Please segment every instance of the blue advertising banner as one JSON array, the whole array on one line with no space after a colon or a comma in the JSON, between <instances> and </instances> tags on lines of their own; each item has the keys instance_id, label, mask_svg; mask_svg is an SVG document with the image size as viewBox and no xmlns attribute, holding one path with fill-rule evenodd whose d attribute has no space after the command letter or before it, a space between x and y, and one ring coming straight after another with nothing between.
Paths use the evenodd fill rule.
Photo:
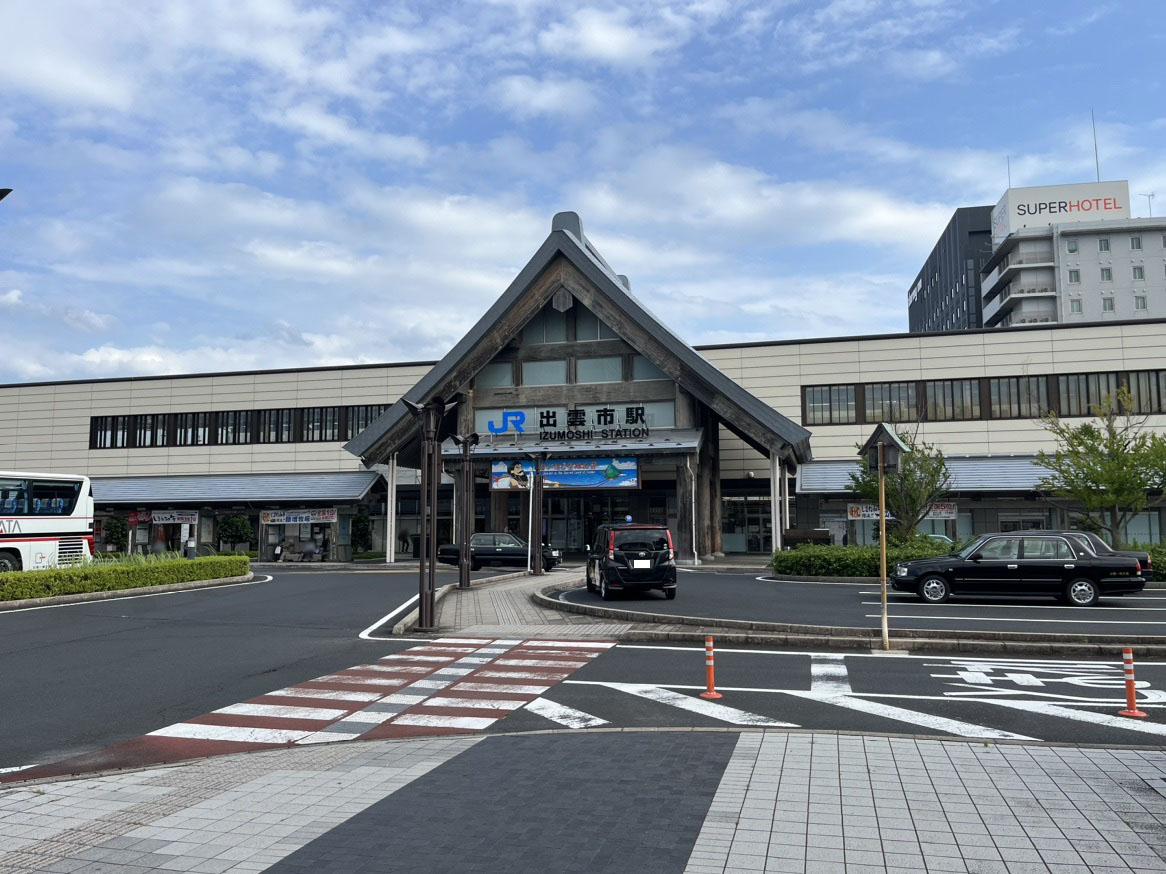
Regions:
<instances>
[{"instance_id":1,"label":"blue advertising banner","mask_svg":"<svg viewBox=\"0 0 1166 874\"><path fill-rule=\"evenodd\" d=\"M612 457L550 459L542 462L543 488L550 489L638 488L638 463L635 457L613 458ZM495 490L527 490L533 478L535 466L532 460L519 461L494 461L491 467L491 488Z\"/></svg>"}]
</instances>

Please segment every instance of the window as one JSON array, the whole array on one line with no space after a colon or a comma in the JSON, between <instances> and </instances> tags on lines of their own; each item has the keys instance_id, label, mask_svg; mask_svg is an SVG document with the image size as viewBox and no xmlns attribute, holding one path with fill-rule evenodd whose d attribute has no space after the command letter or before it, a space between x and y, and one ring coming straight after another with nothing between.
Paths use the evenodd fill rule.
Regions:
<instances>
[{"instance_id":1,"label":"window","mask_svg":"<svg viewBox=\"0 0 1166 874\"><path fill-rule=\"evenodd\" d=\"M1070 299L1070 312L1076 314L1082 313L1082 301L1078 298Z\"/></svg>"},{"instance_id":2,"label":"window","mask_svg":"<svg viewBox=\"0 0 1166 874\"><path fill-rule=\"evenodd\" d=\"M605 339L618 339L617 335L592 312L580 304L575 307L576 317L576 339L580 341L589 341Z\"/></svg>"},{"instance_id":3,"label":"window","mask_svg":"<svg viewBox=\"0 0 1166 874\"><path fill-rule=\"evenodd\" d=\"M866 418L868 422L897 422L916 421L918 417L916 400L915 383L911 382L868 384L865 388Z\"/></svg>"},{"instance_id":4,"label":"window","mask_svg":"<svg viewBox=\"0 0 1166 874\"><path fill-rule=\"evenodd\" d=\"M576 360L576 383L597 383L622 382L623 361L621 356L610 356L612 357L582 358Z\"/></svg>"},{"instance_id":5,"label":"window","mask_svg":"<svg viewBox=\"0 0 1166 874\"><path fill-rule=\"evenodd\" d=\"M1114 299L1111 297L1104 297L1102 300L1102 312L1114 312L1115 308Z\"/></svg>"},{"instance_id":6,"label":"window","mask_svg":"<svg viewBox=\"0 0 1166 874\"><path fill-rule=\"evenodd\" d=\"M360 433L386 410L388 405L359 405L348 407L347 431L345 439L351 439Z\"/></svg>"},{"instance_id":7,"label":"window","mask_svg":"<svg viewBox=\"0 0 1166 874\"><path fill-rule=\"evenodd\" d=\"M0 479L0 515L9 516L27 514L28 485L26 481L13 479Z\"/></svg>"},{"instance_id":8,"label":"window","mask_svg":"<svg viewBox=\"0 0 1166 874\"><path fill-rule=\"evenodd\" d=\"M209 427L210 413L181 413L176 415L176 446L196 446L209 445Z\"/></svg>"},{"instance_id":9,"label":"window","mask_svg":"<svg viewBox=\"0 0 1166 874\"><path fill-rule=\"evenodd\" d=\"M1134 265L1132 268L1132 278L1135 280L1145 280L1144 265Z\"/></svg>"},{"instance_id":10,"label":"window","mask_svg":"<svg viewBox=\"0 0 1166 874\"><path fill-rule=\"evenodd\" d=\"M983 559L1002 561L1019 559L1021 538L994 538L979 549L979 553Z\"/></svg>"},{"instance_id":11,"label":"window","mask_svg":"<svg viewBox=\"0 0 1166 874\"><path fill-rule=\"evenodd\" d=\"M140 448L147 447L163 447L167 445L167 414L143 414L136 417L135 438L135 446Z\"/></svg>"},{"instance_id":12,"label":"window","mask_svg":"<svg viewBox=\"0 0 1166 874\"><path fill-rule=\"evenodd\" d=\"M1108 238L1098 238L1098 252L1110 252L1110 242Z\"/></svg>"},{"instance_id":13,"label":"window","mask_svg":"<svg viewBox=\"0 0 1166 874\"><path fill-rule=\"evenodd\" d=\"M290 409L279 409L258 411L257 442L262 443L290 443L293 439L293 422L294 410Z\"/></svg>"},{"instance_id":14,"label":"window","mask_svg":"<svg viewBox=\"0 0 1166 874\"><path fill-rule=\"evenodd\" d=\"M1091 414L1091 407L1101 404L1104 398L1115 394L1119 386L1118 375L1114 373L1091 373L1093 374L1070 375L1058 377L1060 408L1060 414L1064 416L1085 416Z\"/></svg>"},{"instance_id":15,"label":"window","mask_svg":"<svg viewBox=\"0 0 1166 874\"><path fill-rule=\"evenodd\" d=\"M1133 412L1140 414L1145 414L1166 412L1166 371L1144 371L1130 374L1130 389L1132 400Z\"/></svg>"},{"instance_id":16,"label":"window","mask_svg":"<svg viewBox=\"0 0 1166 874\"><path fill-rule=\"evenodd\" d=\"M667 379L668 376L643 355L634 355L632 361L632 380L637 381Z\"/></svg>"},{"instance_id":17,"label":"window","mask_svg":"<svg viewBox=\"0 0 1166 874\"><path fill-rule=\"evenodd\" d=\"M930 381L926 383L927 416L929 420L940 421L980 419L979 381L973 379L959 380Z\"/></svg>"},{"instance_id":18,"label":"window","mask_svg":"<svg viewBox=\"0 0 1166 874\"><path fill-rule=\"evenodd\" d=\"M325 442L336 441L340 440L339 423L339 407L315 407L302 410L302 439L306 442Z\"/></svg>"},{"instance_id":19,"label":"window","mask_svg":"<svg viewBox=\"0 0 1166 874\"><path fill-rule=\"evenodd\" d=\"M112 448L123 448L128 445L129 431L129 416L99 416L92 420L92 428L91 447L99 449Z\"/></svg>"},{"instance_id":20,"label":"window","mask_svg":"<svg viewBox=\"0 0 1166 874\"><path fill-rule=\"evenodd\" d=\"M1107 267L1101 267L1100 270L1100 278L1102 282L1112 282L1112 269Z\"/></svg>"},{"instance_id":21,"label":"window","mask_svg":"<svg viewBox=\"0 0 1166 874\"><path fill-rule=\"evenodd\" d=\"M1066 241L1066 252L1073 254L1078 253L1078 241L1075 239L1070 239Z\"/></svg>"},{"instance_id":22,"label":"window","mask_svg":"<svg viewBox=\"0 0 1166 874\"><path fill-rule=\"evenodd\" d=\"M475 388L509 387L514 385L514 368L512 362L494 362L484 366L474 379Z\"/></svg>"},{"instance_id":23,"label":"window","mask_svg":"<svg viewBox=\"0 0 1166 874\"><path fill-rule=\"evenodd\" d=\"M252 411L231 411L217 413L217 445L242 445L251 443L251 429Z\"/></svg>"},{"instance_id":24,"label":"window","mask_svg":"<svg viewBox=\"0 0 1166 874\"><path fill-rule=\"evenodd\" d=\"M527 386L546 385L564 385L567 381L567 363L565 359L544 361L528 361L522 363L522 376L523 384Z\"/></svg>"},{"instance_id":25,"label":"window","mask_svg":"<svg viewBox=\"0 0 1166 874\"><path fill-rule=\"evenodd\" d=\"M541 344L562 342L566 341L566 325L567 313L558 311L548 303L527 325L523 331L523 342L527 344Z\"/></svg>"},{"instance_id":26,"label":"window","mask_svg":"<svg viewBox=\"0 0 1166 874\"><path fill-rule=\"evenodd\" d=\"M1143 295L1136 295L1134 299L1135 303L1135 310L1140 311L1145 311L1147 308L1147 298Z\"/></svg>"},{"instance_id":27,"label":"window","mask_svg":"<svg viewBox=\"0 0 1166 874\"><path fill-rule=\"evenodd\" d=\"M1081 280L1080 277L1080 269L1070 269L1068 272L1068 282L1071 284L1079 284Z\"/></svg>"},{"instance_id":28,"label":"window","mask_svg":"<svg viewBox=\"0 0 1166 874\"><path fill-rule=\"evenodd\" d=\"M991 379L989 389L992 418L1040 418L1049 410L1047 380L1043 377L1008 377Z\"/></svg>"},{"instance_id":29,"label":"window","mask_svg":"<svg viewBox=\"0 0 1166 874\"><path fill-rule=\"evenodd\" d=\"M855 385L845 386L826 386L806 387L805 392L805 423L812 425L837 424L848 424L856 422L855 395Z\"/></svg>"},{"instance_id":30,"label":"window","mask_svg":"<svg viewBox=\"0 0 1166 874\"><path fill-rule=\"evenodd\" d=\"M1130 247L1132 251L1142 250L1142 240L1140 236L1132 236L1130 239Z\"/></svg>"},{"instance_id":31,"label":"window","mask_svg":"<svg viewBox=\"0 0 1166 874\"><path fill-rule=\"evenodd\" d=\"M1024 559L1066 560L1072 560L1076 557L1064 539L1044 537L1023 537Z\"/></svg>"}]
</instances>

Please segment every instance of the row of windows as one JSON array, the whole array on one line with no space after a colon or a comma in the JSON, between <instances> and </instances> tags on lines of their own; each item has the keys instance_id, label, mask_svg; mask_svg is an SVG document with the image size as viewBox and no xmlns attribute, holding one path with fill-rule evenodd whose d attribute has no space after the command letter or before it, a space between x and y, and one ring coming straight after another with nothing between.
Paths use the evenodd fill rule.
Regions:
<instances>
[{"instance_id":1,"label":"row of windows","mask_svg":"<svg viewBox=\"0 0 1166 874\"><path fill-rule=\"evenodd\" d=\"M1101 298L1102 312L1115 312L1115 299L1111 296L1105 296ZM1144 295L1134 295L1134 307L1135 311L1147 311L1147 297ZM1070 313L1079 314L1083 313L1083 301L1079 298L1074 298L1069 300L1070 308Z\"/></svg>"},{"instance_id":2,"label":"row of windows","mask_svg":"<svg viewBox=\"0 0 1166 874\"><path fill-rule=\"evenodd\" d=\"M91 417L90 448L95 449L267 444L310 442L331 442L352 439L385 410L387 404L186 413L163 413Z\"/></svg>"},{"instance_id":3,"label":"row of windows","mask_svg":"<svg viewBox=\"0 0 1166 874\"><path fill-rule=\"evenodd\" d=\"M0 478L0 516L23 516L27 515L44 516L67 516L72 514L79 498L82 486L82 482L27 480Z\"/></svg>"},{"instance_id":4,"label":"row of windows","mask_svg":"<svg viewBox=\"0 0 1166 874\"><path fill-rule=\"evenodd\" d=\"M1063 416L1087 416L1108 396L1113 396L1122 385L1128 387L1133 399L1133 412L1139 414L1166 413L1166 370L1129 372L1109 372L1052 376L1031 376L875 383L853 385L807 386L803 388L803 423L807 425L852 424L872 424L880 422L952 421L988 419L1038 418L1050 412Z\"/></svg>"},{"instance_id":5,"label":"row of windows","mask_svg":"<svg viewBox=\"0 0 1166 874\"><path fill-rule=\"evenodd\" d=\"M590 358L575 358L572 363L565 359L516 362L494 362L485 366L475 378L475 388L511 387L519 384L518 376L524 386L562 385L573 383L600 383L624 381L625 367L625 356L616 355ZM668 379L667 375L642 355L632 355L626 370L631 380L636 381ZM574 363L574 377L570 379L569 364Z\"/></svg>"},{"instance_id":6,"label":"row of windows","mask_svg":"<svg viewBox=\"0 0 1166 874\"><path fill-rule=\"evenodd\" d=\"M1069 238L1065 240L1067 253L1072 254L1080 253L1080 244L1079 239ZM1134 235L1129 238L1129 247L1131 251L1138 251L1143 249L1143 244L1142 237L1138 235ZM1097 239L1098 252L1111 252L1110 238L1106 237L1102 237ZM1162 245L1166 249L1166 233L1162 237Z\"/></svg>"},{"instance_id":7,"label":"row of windows","mask_svg":"<svg viewBox=\"0 0 1166 874\"><path fill-rule=\"evenodd\" d=\"M608 339L618 339L617 334L586 307L576 301L567 311L558 311L550 302L524 327L522 335L523 344L532 345L578 341L592 341Z\"/></svg>"},{"instance_id":8,"label":"row of windows","mask_svg":"<svg viewBox=\"0 0 1166 874\"><path fill-rule=\"evenodd\" d=\"M1131 271L1132 279L1136 281L1145 280L1145 269L1144 265L1132 265ZM1068 269L1068 284L1077 284L1081 283L1081 270L1077 268ZM1109 267L1101 267L1099 275L1101 282L1113 282L1113 270ZM1166 267L1163 272L1166 273Z\"/></svg>"}]
</instances>

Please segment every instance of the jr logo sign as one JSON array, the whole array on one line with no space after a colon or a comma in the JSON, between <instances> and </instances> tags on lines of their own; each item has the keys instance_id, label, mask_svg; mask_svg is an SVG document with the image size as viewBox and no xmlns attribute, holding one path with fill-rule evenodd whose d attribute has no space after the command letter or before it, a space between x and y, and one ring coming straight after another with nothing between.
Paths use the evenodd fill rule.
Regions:
<instances>
[{"instance_id":1,"label":"jr logo sign","mask_svg":"<svg viewBox=\"0 0 1166 874\"><path fill-rule=\"evenodd\" d=\"M501 417L501 424L490 421L487 422L488 428L491 433L496 435L506 433L512 426L515 433L524 433L524 428L526 417L524 412L520 411L503 411Z\"/></svg>"}]
</instances>

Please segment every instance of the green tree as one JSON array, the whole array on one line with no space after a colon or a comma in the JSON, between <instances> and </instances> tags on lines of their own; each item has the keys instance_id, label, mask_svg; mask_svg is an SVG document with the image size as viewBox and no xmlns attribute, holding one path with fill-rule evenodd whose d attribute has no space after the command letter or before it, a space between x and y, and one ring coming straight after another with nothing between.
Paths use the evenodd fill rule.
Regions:
<instances>
[{"instance_id":1,"label":"green tree","mask_svg":"<svg viewBox=\"0 0 1166 874\"><path fill-rule=\"evenodd\" d=\"M1079 524L1108 534L1115 549L1122 545L1124 527L1131 517L1161 503L1166 482L1166 438L1146 429L1146 417L1132 415L1133 397L1127 387L1123 386L1113 395L1108 395L1089 409L1095 418L1076 425L1067 423L1051 412L1041 422L1056 440L1057 448L1052 452L1040 451L1037 461L1049 471L1038 487L1049 502L1067 511Z\"/></svg>"},{"instance_id":2,"label":"green tree","mask_svg":"<svg viewBox=\"0 0 1166 874\"><path fill-rule=\"evenodd\" d=\"M372 547L372 524L369 516L365 513L361 513L353 517L351 532L352 547L354 552L369 552Z\"/></svg>"},{"instance_id":3,"label":"green tree","mask_svg":"<svg viewBox=\"0 0 1166 874\"><path fill-rule=\"evenodd\" d=\"M898 435L910 449L900 456L898 472L885 476L886 506L888 517L888 540L908 540L916 534L918 527L938 500L950 489L951 477L943 452L930 444L919 440L917 434L899 431ZM861 471L850 474L852 490L865 499L877 504L879 489L877 470L873 472L866 470L865 461Z\"/></svg>"},{"instance_id":4,"label":"green tree","mask_svg":"<svg viewBox=\"0 0 1166 874\"><path fill-rule=\"evenodd\" d=\"M113 516L105 519L103 525L103 538L106 544L113 545L116 550L124 552L128 544L128 523L125 518L118 516Z\"/></svg>"},{"instance_id":5,"label":"green tree","mask_svg":"<svg viewBox=\"0 0 1166 874\"><path fill-rule=\"evenodd\" d=\"M232 548L240 543L251 543L254 538L252 523L248 518L237 515L224 517L218 520L217 527L218 538L222 542L230 544Z\"/></svg>"}]
</instances>

